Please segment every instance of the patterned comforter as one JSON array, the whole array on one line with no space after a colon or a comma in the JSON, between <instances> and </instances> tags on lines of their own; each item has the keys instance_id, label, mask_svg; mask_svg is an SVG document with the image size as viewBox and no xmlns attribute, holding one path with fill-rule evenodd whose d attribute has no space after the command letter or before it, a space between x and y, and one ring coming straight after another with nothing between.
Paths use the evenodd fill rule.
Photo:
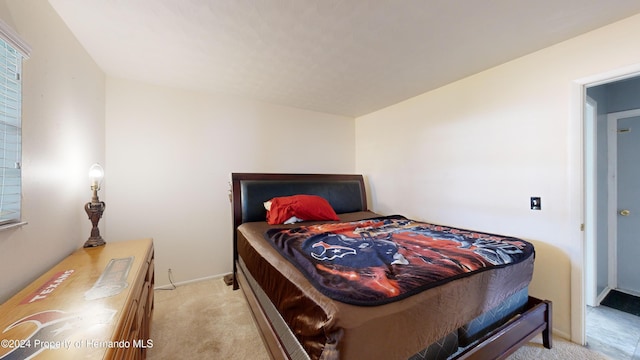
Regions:
<instances>
[{"instance_id":1,"label":"patterned comforter","mask_svg":"<svg viewBox=\"0 0 640 360\"><path fill-rule=\"evenodd\" d=\"M344 223L327 223L287 229L270 229L264 234L268 241L297 267L321 293L333 299L349 304L364 306L381 305L402 299L453 280L479 272L520 262L534 255L533 245L521 239L442 226L411 220L398 215Z\"/></svg>"}]
</instances>

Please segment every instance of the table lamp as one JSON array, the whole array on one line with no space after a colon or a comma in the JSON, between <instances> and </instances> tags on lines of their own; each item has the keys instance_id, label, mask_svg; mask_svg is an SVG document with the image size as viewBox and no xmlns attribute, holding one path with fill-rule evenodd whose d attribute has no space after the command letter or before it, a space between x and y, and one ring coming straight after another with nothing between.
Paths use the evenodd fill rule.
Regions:
<instances>
[{"instance_id":1,"label":"table lamp","mask_svg":"<svg viewBox=\"0 0 640 360\"><path fill-rule=\"evenodd\" d=\"M92 227L90 236L84 245L85 248L90 247L103 246L105 243L99 232L98 223L104 211L106 204L102 201L100 201L98 195L104 175L104 171L101 165L94 163L89 170L89 177L91 181L92 198L91 201L85 204L85 210L92 224Z\"/></svg>"}]
</instances>

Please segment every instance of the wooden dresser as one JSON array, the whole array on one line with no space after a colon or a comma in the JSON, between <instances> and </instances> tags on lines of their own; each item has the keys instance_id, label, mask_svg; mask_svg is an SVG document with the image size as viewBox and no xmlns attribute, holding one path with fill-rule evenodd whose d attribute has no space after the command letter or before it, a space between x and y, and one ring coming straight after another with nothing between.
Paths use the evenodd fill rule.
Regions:
<instances>
[{"instance_id":1,"label":"wooden dresser","mask_svg":"<svg viewBox=\"0 0 640 360\"><path fill-rule=\"evenodd\" d=\"M100 247L79 249L0 306L0 360L22 360L34 355L36 359L144 359L148 348L153 347L153 341L150 337L150 327L153 310L154 262L153 240L149 239L121 242L112 242Z\"/></svg>"}]
</instances>

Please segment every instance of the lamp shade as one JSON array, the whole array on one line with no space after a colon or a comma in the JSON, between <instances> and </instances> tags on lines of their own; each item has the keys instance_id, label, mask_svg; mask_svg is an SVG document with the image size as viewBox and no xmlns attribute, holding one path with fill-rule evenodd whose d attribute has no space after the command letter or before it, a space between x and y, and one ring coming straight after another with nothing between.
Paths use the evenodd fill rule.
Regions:
<instances>
[{"instance_id":1,"label":"lamp shade","mask_svg":"<svg viewBox=\"0 0 640 360\"><path fill-rule=\"evenodd\" d=\"M89 172L89 177L91 181L91 186L99 188L104 177L104 171L101 165L97 163L95 163L90 167Z\"/></svg>"}]
</instances>

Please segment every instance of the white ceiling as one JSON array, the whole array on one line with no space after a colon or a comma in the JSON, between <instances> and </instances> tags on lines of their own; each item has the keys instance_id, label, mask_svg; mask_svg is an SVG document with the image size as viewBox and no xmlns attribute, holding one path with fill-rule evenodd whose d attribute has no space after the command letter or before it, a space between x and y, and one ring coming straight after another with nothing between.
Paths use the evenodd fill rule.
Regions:
<instances>
[{"instance_id":1,"label":"white ceiling","mask_svg":"<svg viewBox=\"0 0 640 360\"><path fill-rule=\"evenodd\" d=\"M640 0L294 0L48 0L100 67L110 76L166 86L228 94L294 107L329 113L356 116L369 113L470 75L640 12Z\"/></svg>"}]
</instances>

